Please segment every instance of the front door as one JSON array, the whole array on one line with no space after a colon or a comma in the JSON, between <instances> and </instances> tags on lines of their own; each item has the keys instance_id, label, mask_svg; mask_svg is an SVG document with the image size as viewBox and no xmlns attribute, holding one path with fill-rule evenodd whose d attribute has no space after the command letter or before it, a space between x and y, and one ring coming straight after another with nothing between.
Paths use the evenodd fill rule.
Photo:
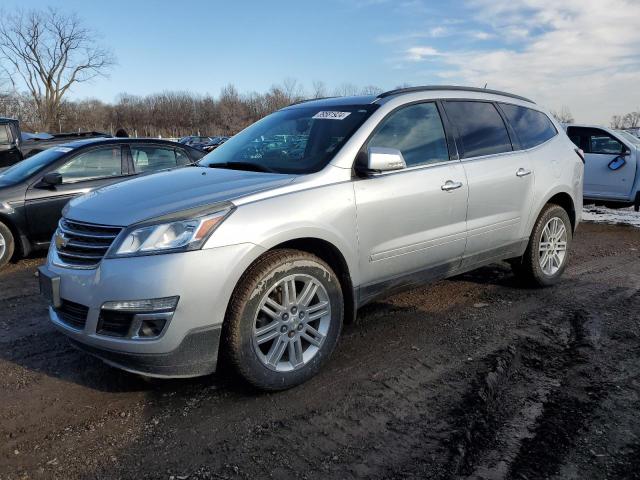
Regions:
<instances>
[{"instance_id":1,"label":"front door","mask_svg":"<svg viewBox=\"0 0 640 480\"><path fill-rule=\"evenodd\" d=\"M62 175L62 184L55 186L47 186L42 184L41 177L28 188L26 195L26 208L30 237L35 243L44 243L49 241L57 226L62 210L68 201L75 197L105 185L116 182L121 180L124 174L121 149L120 145L110 145L95 148L78 154L57 167L46 171L42 175L55 171Z\"/></svg>"},{"instance_id":2,"label":"front door","mask_svg":"<svg viewBox=\"0 0 640 480\"><path fill-rule=\"evenodd\" d=\"M584 196L592 199L603 198L609 199L614 198L627 199L631 193L636 173L636 158L634 154L620 157L624 150L631 150L619 140L607 132L598 128L568 127L567 134L585 153L584 190ZM609 165L617 166L613 161L619 158L625 161L623 165L616 169Z\"/></svg>"},{"instance_id":3,"label":"front door","mask_svg":"<svg viewBox=\"0 0 640 480\"><path fill-rule=\"evenodd\" d=\"M357 214L357 223L362 281L361 296L364 301L382 289L409 283L417 283L429 276L442 276L457 267L464 251L466 234L467 186L463 168L458 160L450 160L441 118L435 103L427 102L404 107L392 113L384 120L365 147L386 147L400 150L407 165L407 169L370 176L354 182Z\"/></svg>"}]
</instances>

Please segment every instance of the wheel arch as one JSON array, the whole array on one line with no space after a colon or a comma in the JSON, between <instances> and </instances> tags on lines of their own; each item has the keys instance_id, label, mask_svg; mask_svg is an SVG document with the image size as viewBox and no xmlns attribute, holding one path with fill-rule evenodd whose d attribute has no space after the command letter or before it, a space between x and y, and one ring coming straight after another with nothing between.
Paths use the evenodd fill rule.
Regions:
<instances>
[{"instance_id":1,"label":"wheel arch","mask_svg":"<svg viewBox=\"0 0 640 480\"><path fill-rule=\"evenodd\" d=\"M29 254L31 247L26 237L15 223L11 216L4 213L5 212L0 211L0 222L6 226L11 232L13 236L15 249L14 254L14 258L17 256L23 257Z\"/></svg>"},{"instance_id":2,"label":"wheel arch","mask_svg":"<svg viewBox=\"0 0 640 480\"><path fill-rule=\"evenodd\" d=\"M565 190L559 189L550 192L545 196L545 200L541 202L539 207L532 218L529 227L528 231L531 232L540 214L546 205L552 203L560 206L566 210L570 220L573 232L577 227L577 222L576 203L570 193Z\"/></svg>"},{"instance_id":3,"label":"wheel arch","mask_svg":"<svg viewBox=\"0 0 640 480\"><path fill-rule=\"evenodd\" d=\"M571 222L572 227L572 231L575 231L577 225L576 222L576 214L575 205L573 200L571 196L566 192L558 192L549 198L545 203L545 205L550 203L555 204L562 207L567 213Z\"/></svg>"},{"instance_id":4,"label":"wheel arch","mask_svg":"<svg viewBox=\"0 0 640 480\"><path fill-rule=\"evenodd\" d=\"M344 316L345 322L349 323L354 321L356 316L356 297L353 284L352 273L346 260L339 248L329 241L320 238L312 237L303 237L282 242L272 247L268 251L280 249L294 249L315 255L324 261L331 267L338 277L343 293L345 309Z\"/></svg>"}]
</instances>

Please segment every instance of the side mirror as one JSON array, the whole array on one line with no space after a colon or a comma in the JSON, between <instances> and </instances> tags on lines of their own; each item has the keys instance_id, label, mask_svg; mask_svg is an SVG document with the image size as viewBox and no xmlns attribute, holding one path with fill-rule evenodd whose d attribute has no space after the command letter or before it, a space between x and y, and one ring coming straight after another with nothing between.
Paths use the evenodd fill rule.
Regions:
<instances>
[{"instance_id":1,"label":"side mirror","mask_svg":"<svg viewBox=\"0 0 640 480\"><path fill-rule=\"evenodd\" d=\"M610 163L609 161L608 167L610 170L615 171L621 168L627 163L624 157L625 155L626 154L622 154L614 158Z\"/></svg>"},{"instance_id":2,"label":"side mirror","mask_svg":"<svg viewBox=\"0 0 640 480\"><path fill-rule=\"evenodd\" d=\"M367 171L380 173L383 172L401 170L406 168L406 163L400 150L392 148L378 147L369 147L367 154L367 160L366 167Z\"/></svg>"},{"instance_id":3,"label":"side mirror","mask_svg":"<svg viewBox=\"0 0 640 480\"><path fill-rule=\"evenodd\" d=\"M62 176L60 173L56 172L50 172L46 174L45 174L42 180L42 183L47 186L54 186L62 184Z\"/></svg>"}]
</instances>

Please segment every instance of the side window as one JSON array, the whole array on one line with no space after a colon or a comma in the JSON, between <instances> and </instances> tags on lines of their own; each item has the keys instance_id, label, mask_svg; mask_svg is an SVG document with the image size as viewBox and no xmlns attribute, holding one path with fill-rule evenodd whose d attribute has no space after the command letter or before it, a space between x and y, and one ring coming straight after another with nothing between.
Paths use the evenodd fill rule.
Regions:
<instances>
[{"instance_id":1,"label":"side window","mask_svg":"<svg viewBox=\"0 0 640 480\"><path fill-rule=\"evenodd\" d=\"M520 145L522 149L528 149L541 144L552 138L557 134L557 130L551 121L544 113L524 107L508 104L499 104L519 139Z\"/></svg>"},{"instance_id":2,"label":"side window","mask_svg":"<svg viewBox=\"0 0 640 480\"><path fill-rule=\"evenodd\" d=\"M590 148L589 153L600 154L608 154L612 155L619 154L623 151L623 144L604 132L599 133L595 132L590 136L589 143Z\"/></svg>"},{"instance_id":3,"label":"side window","mask_svg":"<svg viewBox=\"0 0 640 480\"><path fill-rule=\"evenodd\" d=\"M173 168L177 166L176 154L173 148L143 145L130 145L131 154L133 160L134 168L137 173L161 170L169 168Z\"/></svg>"},{"instance_id":4,"label":"side window","mask_svg":"<svg viewBox=\"0 0 640 480\"><path fill-rule=\"evenodd\" d=\"M512 151L512 145L505 125L495 106L491 103L476 101L447 101L445 104L448 117L457 129L463 152L463 158L497 154Z\"/></svg>"},{"instance_id":5,"label":"side window","mask_svg":"<svg viewBox=\"0 0 640 480\"><path fill-rule=\"evenodd\" d=\"M8 125L0 125L0 145L7 145L11 143L10 138L11 140L8 129Z\"/></svg>"},{"instance_id":6,"label":"side window","mask_svg":"<svg viewBox=\"0 0 640 480\"><path fill-rule=\"evenodd\" d=\"M182 166L187 165L192 163L192 161L189 157L186 152L179 148L176 148L175 152L178 166Z\"/></svg>"},{"instance_id":7,"label":"side window","mask_svg":"<svg viewBox=\"0 0 640 480\"><path fill-rule=\"evenodd\" d=\"M582 149L585 153L589 153L588 138L588 131L581 127L577 127L569 126L567 129L567 134L571 141L578 147Z\"/></svg>"},{"instance_id":8,"label":"side window","mask_svg":"<svg viewBox=\"0 0 640 480\"><path fill-rule=\"evenodd\" d=\"M119 176L122 174L121 156L121 147L116 147L98 148L81 154L73 158L57 170L62 175L63 183L70 183L87 180Z\"/></svg>"},{"instance_id":9,"label":"side window","mask_svg":"<svg viewBox=\"0 0 640 480\"><path fill-rule=\"evenodd\" d=\"M390 115L370 140L368 146L375 147L395 148L401 151L408 167L440 162L449 160L446 138L439 113L434 103L422 103L403 108Z\"/></svg>"}]
</instances>

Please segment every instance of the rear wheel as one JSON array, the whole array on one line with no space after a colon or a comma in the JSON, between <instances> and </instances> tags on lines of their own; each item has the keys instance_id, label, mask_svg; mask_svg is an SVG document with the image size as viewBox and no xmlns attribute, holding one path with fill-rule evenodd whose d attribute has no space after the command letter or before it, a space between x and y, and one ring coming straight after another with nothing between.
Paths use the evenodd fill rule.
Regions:
<instances>
[{"instance_id":1,"label":"rear wheel","mask_svg":"<svg viewBox=\"0 0 640 480\"><path fill-rule=\"evenodd\" d=\"M225 346L231 364L238 373L253 386L265 390L283 390L302 383L315 375L334 350L342 327L344 313L343 298L338 277L326 263L314 255L294 250L279 250L268 253L254 264L243 276L235 290L227 313L226 324Z\"/></svg>"},{"instance_id":2,"label":"rear wheel","mask_svg":"<svg viewBox=\"0 0 640 480\"><path fill-rule=\"evenodd\" d=\"M541 212L534 227L526 250L523 256L511 262L516 275L528 284L541 287L553 285L558 281L565 269L568 262L572 238L572 229L571 222L567 213L562 207L554 204L548 204Z\"/></svg>"},{"instance_id":3,"label":"rear wheel","mask_svg":"<svg viewBox=\"0 0 640 480\"><path fill-rule=\"evenodd\" d=\"M14 252L15 246L14 239L12 233L8 227L4 224L0 222L0 268L7 264L12 257Z\"/></svg>"}]
</instances>

